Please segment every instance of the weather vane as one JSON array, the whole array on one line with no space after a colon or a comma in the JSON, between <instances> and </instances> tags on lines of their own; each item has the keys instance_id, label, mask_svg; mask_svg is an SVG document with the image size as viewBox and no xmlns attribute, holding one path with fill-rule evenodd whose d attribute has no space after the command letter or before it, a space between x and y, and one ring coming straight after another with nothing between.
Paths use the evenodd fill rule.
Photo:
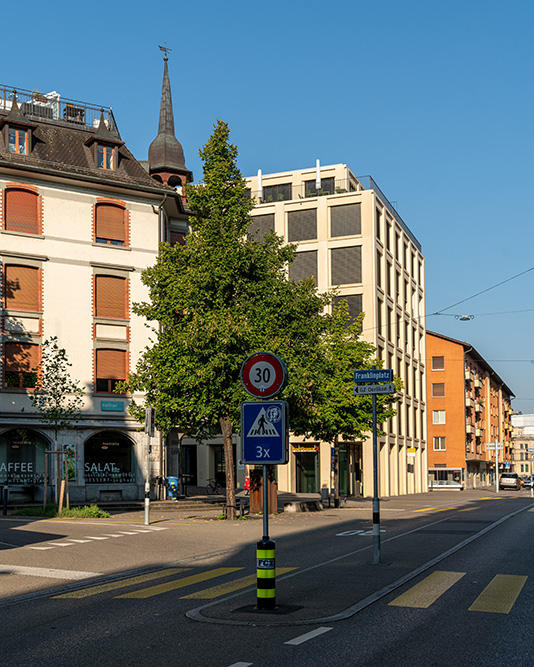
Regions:
<instances>
[{"instance_id":1,"label":"weather vane","mask_svg":"<svg viewBox=\"0 0 534 667\"><path fill-rule=\"evenodd\" d=\"M166 45L166 40L164 43L165 46L158 45L160 50L164 52L165 54L164 58L166 59L168 58L167 54L173 50L169 48Z\"/></svg>"}]
</instances>

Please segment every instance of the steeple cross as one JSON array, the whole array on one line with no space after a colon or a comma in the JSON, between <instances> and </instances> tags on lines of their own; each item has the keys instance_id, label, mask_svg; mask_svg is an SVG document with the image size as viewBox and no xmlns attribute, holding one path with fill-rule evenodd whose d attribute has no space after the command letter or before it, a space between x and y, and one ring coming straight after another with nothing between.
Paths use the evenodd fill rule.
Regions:
<instances>
[{"instance_id":1,"label":"steeple cross","mask_svg":"<svg viewBox=\"0 0 534 667\"><path fill-rule=\"evenodd\" d=\"M166 60L168 59L168 55L167 54L172 51L172 49L167 47L166 44L166 40L164 43L165 46L158 45L160 50L164 52L165 54L164 59Z\"/></svg>"}]
</instances>

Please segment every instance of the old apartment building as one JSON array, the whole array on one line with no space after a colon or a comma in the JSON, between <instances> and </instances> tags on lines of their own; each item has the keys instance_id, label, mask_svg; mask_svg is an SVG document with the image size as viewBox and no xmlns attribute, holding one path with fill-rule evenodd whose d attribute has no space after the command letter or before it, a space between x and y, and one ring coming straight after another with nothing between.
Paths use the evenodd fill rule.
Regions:
<instances>
[{"instance_id":1,"label":"old apartment building","mask_svg":"<svg viewBox=\"0 0 534 667\"><path fill-rule=\"evenodd\" d=\"M43 341L55 335L72 363L71 374L85 389L83 414L75 429L59 432L58 448L70 450L71 466L70 497L78 501L144 497L146 438L126 409L133 397L114 393L117 382L124 380L150 338L144 321L132 312L132 303L147 299L146 289L141 282L141 271L155 262L160 239L180 241L188 228L179 187L192 178L185 166L182 148L174 136L167 63L165 58L159 132L149 151L149 160L145 168L133 157L121 137L111 109L68 99L55 92L46 94L0 86L0 268L2 276L0 426L0 482L10 484L10 500L43 500L46 460L49 456L49 490L57 484L55 460L48 452L55 447L52 430L41 422L28 397L34 385ZM152 475L165 474L164 447L154 447Z\"/></svg>"},{"instance_id":2,"label":"old apartment building","mask_svg":"<svg viewBox=\"0 0 534 667\"><path fill-rule=\"evenodd\" d=\"M429 476L432 483L437 486L445 486L460 482L465 488L475 488L489 485L495 481L495 451L487 447L488 443L501 443L503 449L499 451L499 469L510 463L512 454L512 441L511 400L514 395L510 389L471 344L427 331L427 400L428 406Z\"/></svg>"},{"instance_id":3,"label":"old apartment building","mask_svg":"<svg viewBox=\"0 0 534 667\"><path fill-rule=\"evenodd\" d=\"M427 482L427 454L425 376L425 280L424 259L419 242L371 177L357 178L345 164L322 166L317 163L315 167L294 171L259 175L246 179L255 204L251 232L263 237L271 228L288 241L298 244L298 254L290 270L290 277L297 280L313 276L320 292L337 286L340 299L345 299L353 316L365 312L362 338L376 346L378 357L403 380L405 389L396 407L398 415L381 426L386 434L379 439L380 457L380 495L387 496L423 491ZM278 467L279 488L299 492L323 492L331 487L331 447L323 443L292 439L289 465ZM361 442L341 444L341 494L346 495L372 495L372 443L370 439Z\"/></svg>"}]
</instances>

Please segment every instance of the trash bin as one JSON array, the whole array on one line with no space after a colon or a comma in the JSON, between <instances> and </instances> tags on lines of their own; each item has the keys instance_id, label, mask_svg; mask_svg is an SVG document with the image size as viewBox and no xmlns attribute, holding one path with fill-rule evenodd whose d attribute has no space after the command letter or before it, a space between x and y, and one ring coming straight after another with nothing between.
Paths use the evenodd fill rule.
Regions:
<instances>
[{"instance_id":1,"label":"trash bin","mask_svg":"<svg viewBox=\"0 0 534 667\"><path fill-rule=\"evenodd\" d=\"M176 476L171 476L167 478L168 484L168 491L169 499L174 500L178 500L178 482L179 478Z\"/></svg>"}]
</instances>

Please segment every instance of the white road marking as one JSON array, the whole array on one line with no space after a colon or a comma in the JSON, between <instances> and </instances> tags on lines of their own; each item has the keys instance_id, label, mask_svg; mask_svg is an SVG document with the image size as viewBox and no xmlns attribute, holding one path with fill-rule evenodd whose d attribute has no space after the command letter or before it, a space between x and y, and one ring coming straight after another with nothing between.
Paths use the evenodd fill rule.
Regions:
<instances>
[{"instance_id":1,"label":"white road marking","mask_svg":"<svg viewBox=\"0 0 534 667\"><path fill-rule=\"evenodd\" d=\"M133 532L123 531L119 531L121 534L126 535L134 535L137 533Z\"/></svg>"},{"instance_id":2,"label":"white road marking","mask_svg":"<svg viewBox=\"0 0 534 667\"><path fill-rule=\"evenodd\" d=\"M114 538L122 537L124 535L120 534L104 534L105 537L109 537Z\"/></svg>"},{"instance_id":3,"label":"white road marking","mask_svg":"<svg viewBox=\"0 0 534 667\"><path fill-rule=\"evenodd\" d=\"M365 532L362 530L350 530L346 531L336 534L336 536L350 536L359 534Z\"/></svg>"},{"instance_id":4,"label":"white road marking","mask_svg":"<svg viewBox=\"0 0 534 667\"><path fill-rule=\"evenodd\" d=\"M47 543L53 546L66 547L70 546L74 546L74 543L72 542L68 542L64 543L60 542L55 542L51 543Z\"/></svg>"},{"instance_id":5,"label":"white road marking","mask_svg":"<svg viewBox=\"0 0 534 667\"><path fill-rule=\"evenodd\" d=\"M27 548L35 550L45 550L52 549L55 547L49 546L30 546Z\"/></svg>"},{"instance_id":6,"label":"white road marking","mask_svg":"<svg viewBox=\"0 0 534 667\"><path fill-rule=\"evenodd\" d=\"M234 663L228 667L250 667L254 664L253 663L247 662L236 662L238 663Z\"/></svg>"},{"instance_id":7,"label":"white road marking","mask_svg":"<svg viewBox=\"0 0 534 667\"><path fill-rule=\"evenodd\" d=\"M321 635L333 629L332 627L321 627L286 642L284 644L291 645L299 645L311 639Z\"/></svg>"},{"instance_id":8,"label":"white road marking","mask_svg":"<svg viewBox=\"0 0 534 667\"><path fill-rule=\"evenodd\" d=\"M93 572L75 571L46 568L31 567L12 565L0 565L0 573L5 574L16 574L41 577L76 580L81 580L97 576L102 576L103 573Z\"/></svg>"},{"instance_id":9,"label":"white road marking","mask_svg":"<svg viewBox=\"0 0 534 667\"><path fill-rule=\"evenodd\" d=\"M84 536L89 540L104 540L108 539L107 537L103 537L89 536Z\"/></svg>"},{"instance_id":10,"label":"white road marking","mask_svg":"<svg viewBox=\"0 0 534 667\"><path fill-rule=\"evenodd\" d=\"M75 543L88 543L91 541L88 539L78 539L70 538L71 541Z\"/></svg>"}]
</instances>

